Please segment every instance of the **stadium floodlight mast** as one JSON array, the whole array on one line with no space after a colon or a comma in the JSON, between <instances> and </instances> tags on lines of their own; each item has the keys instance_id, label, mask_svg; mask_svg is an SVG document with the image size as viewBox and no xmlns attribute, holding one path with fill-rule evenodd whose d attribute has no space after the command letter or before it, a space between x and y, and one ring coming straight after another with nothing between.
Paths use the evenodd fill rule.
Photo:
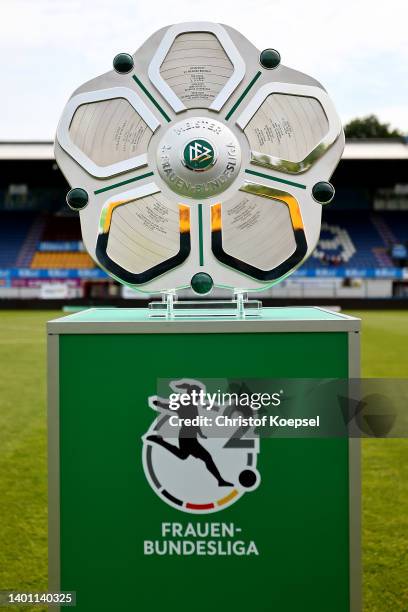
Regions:
<instances>
[{"instance_id":1,"label":"stadium floodlight mast","mask_svg":"<svg viewBox=\"0 0 408 612\"><path fill-rule=\"evenodd\" d=\"M172 292L191 286L196 293L207 294L213 286L248 292L266 289L289 275L309 257L318 242L321 223L321 205L331 202L335 191L329 181L344 149L344 134L336 111L324 88L311 77L282 65L279 53L272 48L259 52L243 35L228 26L207 22L194 22L168 26L154 33L133 56L122 52L113 61L114 69L80 86L68 101L58 125L55 146L55 158L72 188L67 197L68 205L79 212L84 245L93 259L117 281L147 293Z\"/></svg>"}]
</instances>

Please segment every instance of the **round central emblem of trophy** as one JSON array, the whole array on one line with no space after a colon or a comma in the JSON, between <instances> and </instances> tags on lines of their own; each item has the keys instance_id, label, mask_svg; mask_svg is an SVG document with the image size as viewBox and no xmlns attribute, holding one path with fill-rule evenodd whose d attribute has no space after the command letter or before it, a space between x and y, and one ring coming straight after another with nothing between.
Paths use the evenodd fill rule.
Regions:
<instances>
[{"instance_id":1,"label":"round central emblem of trophy","mask_svg":"<svg viewBox=\"0 0 408 612\"><path fill-rule=\"evenodd\" d=\"M157 150L157 165L159 174L172 191L180 195L195 199L212 197L225 191L237 177L241 164L241 153L239 144L237 139L231 130L221 122L203 117L194 117L178 122L168 129L161 140Z\"/></svg>"},{"instance_id":2,"label":"round central emblem of trophy","mask_svg":"<svg viewBox=\"0 0 408 612\"><path fill-rule=\"evenodd\" d=\"M195 139L192 141L188 142L184 148L182 160L185 166L194 171L204 171L209 169L214 164L216 159L214 147L212 145L208 140L200 139Z\"/></svg>"}]
</instances>

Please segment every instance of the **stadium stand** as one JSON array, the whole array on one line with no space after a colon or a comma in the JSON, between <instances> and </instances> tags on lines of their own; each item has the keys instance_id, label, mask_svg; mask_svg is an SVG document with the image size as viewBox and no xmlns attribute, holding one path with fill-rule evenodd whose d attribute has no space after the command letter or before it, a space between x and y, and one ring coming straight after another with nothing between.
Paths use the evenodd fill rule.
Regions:
<instances>
[{"instance_id":1,"label":"stadium stand","mask_svg":"<svg viewBox=\"0 0 408 612\"><path fill-rule=\"evenodd\" d=\"M61 252L57 250L53 251L52 245L61 241L81 242L81 237L78 219L70 217L47 216L42 213L1 211L0 234L0 268L65 269L75 269L94 268L95 264L87 253L67 250ZM46 252L38 250L39 245L45 242L50 245Z\"/></svg>"},{"instance_id":2,"label":"stadium stand","mask_svg":"<svg viewBox=\"0 0 408 612\"><path fill-rule=\"evenodd\" d=\"M29 267L36 250L41 235L45 224L44 214L41 213L36 215L28 231L19 253L16 263L16 267L22 268Z\"/></svg>"},{"instance_id":3,"label":"stadium stand","mask_svg":"<svg viewBox=\"0 0 408 612\"><path fill-rule=\"evenodd\" d=\"M76 241L81 240L81 236L80 225L78 215L73 216L63 215L59 215L49 216L44 226L40 239L42 241Z\"/></svg>"},{"instance_id":4,"label":"stadium stand","mask_svg":"<svg viewBox=\"0 0 408 612\"><path fill-rule=\"evenodd\" d=\"M304 265L308 269L317 267L321 265L346 265L351 268L385 268L392 267L394 263L390 255L392 244L408 242L408 213L391 212L375 213L354 211L347 214L336 212L324 213L321 235L318 245L312 256Z\"/></svg>"},{"instance_id":5,"label":"stadium stand","mask_svg":"<svg viewBox=\"0 0 408 612\"><path fill-rule=\"evenodd\" d=\"M304 265L308 269L330 265L347 265L354 268L367 268L390 267L394 265L391 253L393 245L408 243L408 213L400 211L391 211L376 212L355 210L346 214L342 211L324 211L321 234L318 245L312 256ZM29 267L35 269L57 268L66 269L79 269L95 267L94 261L85 253L66 250L62 252L52 249L52 244L64 241L69 242L80 242L81 238L78 218L69 216L36 214L11 213L2 211L1 237L3 246L0 252L0 267ZM38 250L39 245L46 242L49 246L46 252Z\"/></svg>"},{"instance_id":6,"label":"stadium stand","mask_svg":"<svg viewBox=\"0 0 408 612\"><path fill-rule=\"evenodd\" d=\"M88 254L84 252L71 252L36 252L30 266L31 269L87 269L94 268L95 266L94 262Z\"/></svg>"},{"instance_id":7,"label":"stadium stand","mask_svg":"<svg viewBox=\"0 0 408 612\"><path fill-rule=\"evenodd\" d=\"M0 268L16 267L19 254L23 246L25 240L36 216L35 213L28 213L22 214L19 212L2 211L1 215L0 232Z\"/></svg>"},{"instance_id":8,"label":"stadium stand","mask_svg":"<svg viewBox=\"0 0 408 612\"><path fill-rule=\"evenodd\" d=\"M408 239L408 211L395 211L391 212L383 213L378 217L383 218L387 226L387 232L384 237L389 247L392 243L406 242Z\"/></svg>"},{"instance_id":9,"label":"stadium stand","mask_svg":"<svg viewBox=\"0 0 408 612\"><path fill-rule=\"evenodd\" d=\"M292 277L275 286L262 296L301 297L335 297L358 295L364 297L408 296L408 141L347 141L344 155L333 177L336 193L334 203L323 209L320 240L313 254ZM65 198L68 187L53 159L52 143L0 143L0 297L39 298L47 282L69 284L71 294L77 297L89 295L90 287L98 294L111 296L116 289L113 282L91 259L83 249L78 215L67 208Z\"/></svg>"},{"instance_id":10,"label":"stadium stand","mask_svg":"<svg viewBox=\"0 0 408 612\"><path fill-rule=\"evenodd\" d=\"M42 229L37 239L29 264L30 269L90 269L96 267L90 256L85 252L79 252L77 244L81 244L80 224L77 216L63 215L48 215L42 222Z\"/></svg>"}]
</instances>

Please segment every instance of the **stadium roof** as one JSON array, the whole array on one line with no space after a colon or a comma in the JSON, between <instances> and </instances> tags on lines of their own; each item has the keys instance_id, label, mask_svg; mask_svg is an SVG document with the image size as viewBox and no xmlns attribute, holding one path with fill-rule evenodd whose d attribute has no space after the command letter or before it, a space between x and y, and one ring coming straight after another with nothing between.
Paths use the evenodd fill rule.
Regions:
<instances>
[{"instance_id":1,"label":"stadium roof","mask_svg":"<svg viewBox=\"0 0 408 612\"><path fill-rule=\"evenodd\" d=\"M346 141L346 146L342 158L353 160L365 160L378 159L382 160L393 159L408 159L408 143L398 139L351 139Z\"/></svg>"},{"instance_id":2,"label":"stadium roof","mask_svg":"<svg viewBox=\"0 0 408 612\"><path fill-rule=\"evenodd\" d=\"M0 142L0 161L26 160L30 161L35 160L54 160L53 144L51 141L33 142L25 142Z\"/></svg>"},{"instance_id":3,"label":"stadium roof","mask_svg":"<svg viewBox=\"0 0 408 612\"><path fill-rule=\"evenodd\" d=\"M408 159L408 143L397 139L356 139L347 141L343 157L343 159L350 160L371 160L378 159L382 160L393 159ZM0 161L5 160L13 161L14 160L54 160L53 147L53 143L50 141L27 142L17 141L13 142L0 142Z\"/></svg>"}]
</instances>

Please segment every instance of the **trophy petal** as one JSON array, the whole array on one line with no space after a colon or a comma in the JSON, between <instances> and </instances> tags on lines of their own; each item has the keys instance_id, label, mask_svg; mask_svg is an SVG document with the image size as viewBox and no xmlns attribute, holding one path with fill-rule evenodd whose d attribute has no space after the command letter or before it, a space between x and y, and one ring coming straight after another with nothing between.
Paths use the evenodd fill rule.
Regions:
<instances>
[{"instance_id":1,"label":"trophy petal","mask_svg":"<svg viewBox=\"0 0 408 612\"><path fill-rule=\"evenodd\" d=\"M273 82L261 87L237 120L237 124L244 132L247 137L251 151L250 163L292 174L296 174L304 172L323 156L329 147L338 139L342 132L341 123L327 94L321 89L315 86Z\"/></svg>"},{"instance_id":2,"label":"trophy petal","mask_svg":"<svg viewBox=\"0 0 408 612\"><path fill-rule=\"evenodd\" d=\"M219 24L201 22L174 25L167 29L149 66L149 78L176 113L191 108L208 108L219 111L242 80L245 74L245 63L225 28Z\"/></svg>"},{"instance_id":3,"label":"trophy petal","mask_svg":"<svg viewBox=\"0 0 408 612\"><path fill-rule=\"evenodd\" d=\"M190 207L167 200L153 182L142 187L117 194L106 201L102 209L99 222L99 231L95 251L98 262L111 274L124 283L133 284L143 284L180 265L190 254Z\"/></svg>"},{"instance_id":4,"label":"trophy petal","mask_svg":"<svg viewBox=\"0 0 408 612\"><path fill-rule=\"evenodd\" d=\"M159 122L137 93L126 87L114 87L76 94L71 98L65 108L57 129L57 141L64 151L92 176L100 178L106 178L147 165L147 148L152 135L159 126Z\"/></svg>"},{"instance_id":5,"label":"trophy petal","mask_svg":"<svg viewBox=\"0 0 408 612\"><path fill-rule=\"evenodd\" d=\"M247 181L235 196L221 204L217 204L212 207L212 250L219 261L234 268L240 272L263 281L278 281L299 265L306 255L307 247L303 221L298 201L290 193Z\"/></svg>"}]
</instances>

